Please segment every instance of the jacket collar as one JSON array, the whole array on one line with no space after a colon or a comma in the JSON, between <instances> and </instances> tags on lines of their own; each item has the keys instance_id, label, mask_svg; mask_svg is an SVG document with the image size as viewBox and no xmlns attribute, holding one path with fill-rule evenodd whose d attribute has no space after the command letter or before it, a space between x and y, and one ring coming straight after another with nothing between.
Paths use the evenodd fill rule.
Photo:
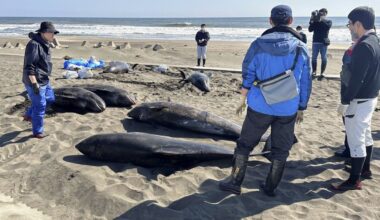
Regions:
<instances>
[{"instance_id":1,"label":"jacket collar","mask_svg":"<svg viewBox=\"0 0 380 220\"><path fill-rule=\"evenodd\" d=\"M291 34L298 39L302 41L302 36L296 31L292 28L288 26L282 25L278 26L277 26L267 30L262 34L262 36L276 32L290 33Z\"/></svg>"},{"instance_id":2,"label":"jacket collar","mask_svg":"<svg viewBox=\"0 0 380 220\"><path fill-rule=\"evenodd\" d=\"M41 35L39 33L35 33L31 32L30 34L29 32L29 38L37 42L43 46L46 48L44 49L49 49L50 47L49 48L49 43L43 39Z\"/></svg>"}]
</instances>

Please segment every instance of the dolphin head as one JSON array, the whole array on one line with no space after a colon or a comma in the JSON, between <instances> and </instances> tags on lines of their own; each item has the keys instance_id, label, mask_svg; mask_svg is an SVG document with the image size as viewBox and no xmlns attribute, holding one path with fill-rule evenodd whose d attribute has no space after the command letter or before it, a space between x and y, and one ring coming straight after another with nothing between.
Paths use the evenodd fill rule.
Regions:
<instances>
[{"instance_id":1,"label":"dolphin head","mask_svg":"<svg viewBox=\"0 0 380 220\"><path fill-rule=\"evenodd\" d=\"M127 106L132 106L136 104L136 100L137 100L135 95L129 94L123 94L118 97L118 101L121 103L123 103Z\"/></svg>"},{"instance_id":2,"label":"dolphin head","mask_svg":"<svg viewBox=\"0 0 380 220\"><path fill-rule=\"evenodd\" d=\"M202 91L206 92L210 92L211 90L210 85L210 81L208 76L202 73L196 73L192 75L193 83L196 87Z\"/></svg>"},{"instance_id":3,"label":"dolphin head","mask_svg":"<svg viewBox=\"0 0 380 220\"><path fill-rule=\"evenodd\" d=\"M96 153L96 147L94 142L93 139L89 138L82 141L75 146L75 148L85 155L92 155Z\"/></svg>"},{"instance_id":4,"label":"dolphin head","mask_svg":"<svg viewBox=\"0 0 380 220\"><path fill-rule=\"evenodd\" d=\"M147 103L138 106L132 109L128 114L129 117L139 120L144 121L146 121L157 116L164 107L160 106L159 103L150 104L152 103Z\"/></svg>"}]
</instances>

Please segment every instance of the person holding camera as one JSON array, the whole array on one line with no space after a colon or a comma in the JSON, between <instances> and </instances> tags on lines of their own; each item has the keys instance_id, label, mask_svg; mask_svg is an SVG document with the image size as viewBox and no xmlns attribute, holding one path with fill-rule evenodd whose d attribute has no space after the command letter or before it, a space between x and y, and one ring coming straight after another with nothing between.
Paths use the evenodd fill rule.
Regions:
<instances>
[{"instance_id":1,"label":"person holding camera","mask_svg":"<svg viewBox=\"0 0 380 220\"><path fill-rule=\"evenodd\" d=\"M317 68L317 59L319 54L321 54L321 58L322 62L321 67L321 72L320 79L322 79L327 66L327 48L330 44L329 36L329 32L332 26L332 21L327 19L326 17L328 13L327 9L323 8L318 11L313 11L310 21L309 32L314 32L313 36L312 53L312 72L314 77L316 76Z\"/></svg>"},{"instance_id":2,"label":"person holding camera","mask_svg":"<svg viewBox=\"0 0 380 220\"><path fill-rule=\"evenodd\" d=\"M197 43L197 56L198 54L197 61L197 66L200 66L201 60L202 58L203 60L203 67L205 67L206 62L207 44L210 39L210 35L208 31L206 31L206 25L204 24L201 25L201 30L197 32L195 39Z\"/></svg>"}]
</instances>

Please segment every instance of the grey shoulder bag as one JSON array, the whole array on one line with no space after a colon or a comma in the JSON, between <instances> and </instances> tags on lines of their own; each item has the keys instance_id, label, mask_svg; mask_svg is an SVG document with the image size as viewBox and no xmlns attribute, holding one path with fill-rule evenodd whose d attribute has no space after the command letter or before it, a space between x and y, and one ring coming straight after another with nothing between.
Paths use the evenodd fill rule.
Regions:
<instances>
[{"instance_id":1,"label":"grey shoulder bag","mask_svg":"<svg viewBox=\"0 0 380 220\"><path fill-rule=\"evenodd\" d=\"M296 66L300 52L301 48L298 46L296 50L296 53L293 65L290 69L286 71L268 79L259 81L260 80L254 81L254 86L260 89L264 97L267 104L271 105L279 103L290 100L298 96L299 94L297 82L294 75L294 70Z\"/></svg>"}]
</instances>

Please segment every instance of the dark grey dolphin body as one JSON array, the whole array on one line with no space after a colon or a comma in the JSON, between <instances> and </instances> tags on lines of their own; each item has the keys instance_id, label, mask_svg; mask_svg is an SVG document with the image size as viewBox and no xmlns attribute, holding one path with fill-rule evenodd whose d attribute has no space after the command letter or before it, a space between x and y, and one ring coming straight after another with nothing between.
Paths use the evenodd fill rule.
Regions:
<instances>
[{"instance_id":1,"label":"dark grey dolphin body","mask_svg":"<svg viewBox=\"0 0 380 220\"><path fill-rule=\"evenodd\" d=\"M93 159L111 162L130 163L140 166L149 168L156 167L185 167L192 166L198 163L209 161L228 159L232 159L233 155L233 151L219 146L207 144L190 142L162 136L136 132L136 133L101 134L90 137L84 140L75 146L83 154Z\"/></svg>"},{"instance_id":2,"label":"dark grey dolphin body","mask_svg":"<svg viewBox=\"0 0 380 220\"><path fill-rule=\"evenodd\" d=\"M200 72L196 72L192 74L188 77L186 79L186 74L182 71L180 71L184 79L179 82L191 83L200 90L204 92L209 92L211 91L210 86L210 81L209 77L205 74Z\"/></svg>"},{"instance_id":3,"label":"dark grey dolphin body","mask_svg":"<svg viewBox=\"0 0 380 220\"><path fill-rule=\"evenodd\" d=\"M59 88L54 90L55 96L55 102L52 108L60 111L64 111L80 113L82 114L90 112L99 113L105 110L106 108L105 102L96 94L83 88L68 87L66 88Z\"/></svg>"},{"instance_id":4,"label":"dark grey dolphin body","mask_svg":"<svg viewBox=\"0 0 380 220\"><path fill-rule=\"evenodd\" d=\"M106 104L106 106L113 107L124 107L129 108L134 105L136 104L136 100L135 96L130 94L125 90L117 88L113 86L97 84L84 84L82 85L74 85L74 87L79 87L90 91L96 94L103 99Z\"/></svg>"},{"instance_id":5,"label":"dark grey dolphin body","mask_svg":"<svg viewBox=\"0 0 380 220\"><path fill-rule=\"evenodd\" d=\"M240 136L241 126L240 126L221 117L208 112L196 109L195 108L179 104L168 102L154 102L152 103L145 103L138 106L131 110L128 114L128 116L134 119L147 122L150 122L166 126L185 129L202 133L218 135L230 138L234 138L236 139Z\"/></svg>"},{"instance_id":6,"label":"dark grey dolphin body","mask_svg":"<svg viewBox=\"0 0 380 220\"><path fill-rule=\"evenodd\" d=\"M105 67L103 73L116 73L114 74L128 73L129 71L129 65L127 63L120 61L111 61L108 66Z\"/></svg>"}]
</instances>

